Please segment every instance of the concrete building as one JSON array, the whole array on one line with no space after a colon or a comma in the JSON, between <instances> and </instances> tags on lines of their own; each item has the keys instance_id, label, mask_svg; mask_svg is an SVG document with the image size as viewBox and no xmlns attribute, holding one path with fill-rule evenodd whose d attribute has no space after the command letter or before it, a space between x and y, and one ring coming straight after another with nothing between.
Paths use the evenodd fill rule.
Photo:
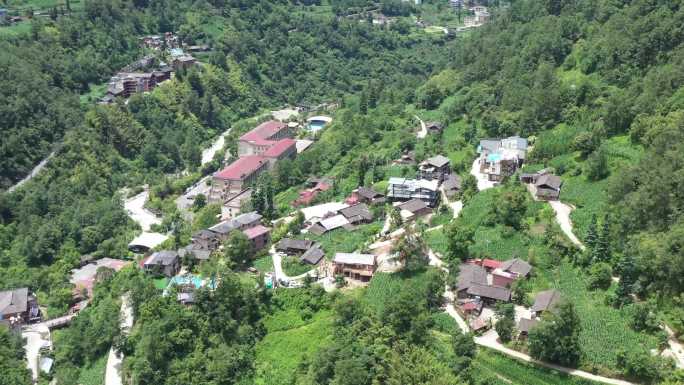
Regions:
<instances>
[{"instance_id":1,"label":"concrete building","mask_svg":"<svg viewBox=\"0 0 684 385\"><path fill-rule=\"evenodd\" d=\"M254 184L261 173L268 170L269 162L267 158L257 155L248 155L240 158L227 167L213 175L211 188L208 200L213 203L224 203L247 190Z\"/></svg>"}]
</instances>

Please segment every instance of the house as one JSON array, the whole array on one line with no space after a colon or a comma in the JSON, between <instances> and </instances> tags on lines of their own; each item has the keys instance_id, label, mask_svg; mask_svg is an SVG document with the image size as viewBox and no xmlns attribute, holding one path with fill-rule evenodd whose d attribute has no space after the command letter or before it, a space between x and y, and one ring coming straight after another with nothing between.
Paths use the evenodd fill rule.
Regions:
<instances>
[{"instance_id":1,"label":"house","mask_svg":"<svg viewBox=\"0 0 684 385\"><path fill-rule=\"evenodd\" d=\"M486 258L482 259L470 259L466 261L467 263L472 264L478 265L484 267L487 272L491 273L492 271L501 267L502 261L495 260Z\"/></svg>"},{"instance_id":2,"label":"house","mask_svg":"<svg viewBox=\"0 0 684 385\"><path fill-rule=\"evenodd\" d=\"M165 241L169 237L163 234L157 233L143 232L129 243L128 249L134 253L143 254L148 252Z\"/></svg>"},{"instance_id":3,"label":"house","mask_svg":"<svg viewBox=\"0 0 684 385\"><path fill-rule=\"evenodd\" d=\"M482 311L483 306L483 302L478 300L469 300L459 305L459 309L463 315L467 317L472 316L476 317L480 315Z\"/></svg>"},{"instance_id":4,"label":"house","mask_svg":"<svg viewBox=\"0 0 684 385\"><path fill-rule=\"evenodd\" d=\"M239 214L245 206L250 200L252 195L253 190L249 188L240 193L225 201L221 209L221 217L223 220L232 218Z\"/></svg>"},{"instance_id":5,"label":"house","mask_svg":"<svg viewBox=\"0 0 684 385\"><path fill-rule=\"evenodd\" d=\"M527 278L532 268L528 263L516 258L501 263L500 266L492 271L492 276L493 284L502 287L510 287L513 281L519 278Z\"/></svg>"},{"instance_id":6,"label":"house","mask_svg":"<svg viewBox=\"0 0 684 385\"><path fill-rule=\"evenodd\" d=\"M349 197L345 201L346 203L352 205L359 203L364 203L373 205L376 204L384 204L386 200L384 195L370 188L362 187L354 190Z\"/></svg>"},{"instance_id":7,"label":"house","mask_svg":"<svg viewBox=\"0 0 684 385\"><path fill-rule=\"evenodd\" d=\"M180 259L177 251L169 250L162 250L154 253L143 262L143 269L147 272L163 275L167 277L174 277L180 270Z\"/></svg>"},{"instance_id":8,"label":"house","mask_svg":"<svg viewBox=\"0 0 684 385\"><path fill-rule=\"evenodd\" d=\"M500 181L507 177L512 176L525 160L528 144L526 139L516 136L503 139L482 139L478 147L480 172L486 174L490 181Z\"/></svg>"},{"instance_id":9,"label":"house","mask_svg":"<svg viewBox=\"0 0 684 385\"><path fill-rule=\"evenodd\" d=\"M505 261L501 264L500 269L505 272L513 274L517 277L525 278L528 277L533 267L528 263L518 258L515 258L510 260Z\"/></svg>"},{"instance_id":10,"label":"house","mask_svg":"<svg viewBox=\"0 0 684 385\"><path fill-rule=\"evenodd\" d=\"M412 151L408 151L403 154L397 159L392 162L393 164L398 165L411 165L416 164L415 154L416 153Z\"/></svg>"},{"instance_id":11,"label":"house","mask_svg":"<svg viewBox=\"0 0 684 385\"><path fill-rule=\"evenodd\" d=\"M535 317L539 318L544 312L553 310L561 301L561 295L559 291L553 289L540 292L536 295L534 303L531 310Z\"/></svg>"},{"instance_id":12,"label":"house","mask_svg":"<svg viewBox=\"0 0 684 385\"><path fill-rule=\"evenodd\" d=\"M438 180L418 180L393 177L389 179L388 190L388 198L393 201L407 201L413 199L419 199L423 201L430 207L435 207L439 199L438 188Z\"/></svg>"},{"instance_id":13,"label":"house","mask_svg":"<svg viewBox=\"0 0 684 385\"><path fill-rule=\"evenodd\" d=\"M183 305L187 306L191 306L195 303L195 299L194 292L179 292L181 293L177 293L177 301Z\"/></svg>"},{"instance_id":14,"label":"house","mask_svg":"<svg viewBox=\"0 0 684 385\"><path fill-rule=\"evenodd\" d=\"M547 168L543 169L533 173L521 173L520 175L520 179L522 183L530 184L534 184L540 176L551 173L551 169Z\"/></svg>"},{"instance_id":15,"label":"house","mask_svg":"<svg viewBox=\"0 0 684 385\"><path fill-rule=\"evenodd\" d=\"M249 240L253 251L257 251L263 249L270 241L270 233L271 229L266 227L262 225L259 225L242 230Z\"/></svg>"},{"instance_id":16,"label":"house","mask_svg":"<svg viewBox=\"0 0 684 385\"><path fill-rule=\"evenodd\" d=\"M195 65L197 61L194 57L190 55L185 54L180 56L179 56L172 59L171 62L173 68L176 71L189 68Z\"/></svg>"},{"instance_id":17,"label":"house","mask_svg":"<svg viewBox=\"0 0 684 385\"><path fill-rule=\"evenodd\" d=\"M534 319L522 318L521 318L518 323L517 325L517 329L519 333L518 338L524 338L528 336L529 335L529 331L533 328L538 324L538 321Z\"/></svg>"},{"instance_id":18,"label":"house","mask_svg":"<svg viewBox=\"0 0 684 385\"><path fill-rule=\"evenodd\" d=\"M286 138L276 142L269 148L260 155L268 160L269 164L269 169L273 169L278 161L285 159L294 159L297 153L296 142L294 139Z\"/></svg>"},{"instance_id":19,"label":"house","mask_svg":"<svg viewBox=\"0 0 684 385\"><path fill-rule=\"evenodd\" d=\"M498 301L509 302L511 298L511 290L507 288L503 287L485 284L472 283L467 290L467 294L471 297L478 297L482 299L486 303L494 303Z\"/></svg>"},{"instance_id":20,"label":"house","mask_svg":"<svg viewBox=\"0 0 684 385\"><path fill-rule=\"evenodd\" d=\"M3 321L13 327L22 325L28 322L40 321L40 311L38 307L37 300L35 296L29 292L28 288L19 288L0 292L0 321Z\"/></svg>"},{"instance_id":21,"label":"house","mask_svg":"<svg viewBox=\"0 0 684 385\"><path fill-rule=\"evenodd\" d=\"M353 224L368 223L372 222L374 218L372 213L369 208L365 203L360 203L340 210L339 213L345 217L349 223Z\"/></svg>"},{"instance_id":22,"label":"house","mask_svg":"<svg viewBox=\"0 0 684 385\"><path fill-rule=\"evenodd\" d=\"M282 238L275 246L276 251L284 253L288 255L300 255L304 253L311 248L314 244L314 242L310 240L303 240L287 238Z\"/></svg>"},{"instance_id":23,"label":"house","mask_svg":"<svg viewBox=\"0 0 684 385\"><path fill-rule=\"evenodd\" d=\"M454 198L461 190L462 186L462 182L460 177L456 174L448 174L442 183L442 187L447 197L450 199Z\"/></svg>"},{"instance_id":24,"label":"house","mask_svg":"<svg viewBox=\"0 0 684 385\"><path fill-rule=\"evenodd\" d=\"M444 179L446 175L450 174L450 160L442 155L438 155L427 159L420 164L417 175L417 179L433 180L433 179L438 181L441 183Z\"/></svg>"},{"instance_id":25,"label":"house","mask_svg":"<svg viewBox=\"0 0 684 385\"><path fill-rule=\"evenodd\" d=\"M320 245L315 244L307 250L300 258L300 263L306 263L312 265L318 265L318 264L324 256L325 254Z\"/></svg>"},{"instance_id":26,"label":"house","mask_svg":"<svg viewBox=\"0 0 684 385\"><path fill-rule=\"evenodd\" d=\"M223 221L209 228L208 230L216 234L221 242L225 241L231 232L235 230L243 231L261 225L262 216L255 211L254 212L246 213L238 216L232 219Z\"/></svg>"},{"instance_id":27,"label":"house","mask_svg":"<svg viewBox=\"0 0 684 385\"><path fill-rule=\"evenodd\" d=\"M190 244L185 247L178 250L179 258L184 259L187 255L201 262L209 259L211 255L212 251L211 249L204 249L196 248L194 244Z\"/></svg>"},{"instance_id":28,"label":"house","mask_svg":"<svg viewBox=\"0 0 684 385\"><path fill-rule=\"evenodd\" d=\"M465 263L460 265L456 291L457 297L461 299L469 298L467 292L470 287L477 284L483 285L487 285L487 271L482 267L478 265Z\"/></svg>"},{"instance_id":29,"label":"house","mask_svg":"<svg viewBox=\"0 0 684 385\"><path fill-rule=\"evenodd\" d=\"M204 229L197 232L192 235L191 240L194 249L203 250L216 250L220 244L221 240L218 234L212 231Z\"/></svg>"},{"instance_id":30,"label":"house","mask_svg":"<svg viewBox=\"0 0 684 385\"><path fill-rule=\"evenodd\" d=\"M548 201L553 200L558 200L560 193L562 182L561 178L555 175L551 174L545 174L540 176L539 176L533 186L533 189L535 197L540 200L544 200Z\"/></svg>"},{"instance_id":31,"label":"house","mask_svg":"<svg viewBox=\"0 0 684 385\"><path fill-rule=\"evenodd\" d=\"M338 214L333 216L319 220L318 222L313 224L308 230L314 234L321 235L325 233L342 227L348 228L352 225L345 216L341 214Z\"/></svg>"},{"instance_id":32,"label":"house","mask_svg":"<svg viewBox=\"0 0 684 385\"><path fill-rule=\"evenodd\" d=\"M273 120L262 123L250 131L241 136L238 141L238 156L241 157L251 155L261 155L273 146L280 140L292 137L292 132L287 124L276 120Z\"/></svg>"},{"instance_id":33,"label":"house","mask_svg":"<svg viewBox=\"0 0 684 385\"><path fill-rule=\"evenodd\" d=\"M212 203L225 203L245 191L256 182L260 174L268 170L269 164L268 159L257 155L243 156L227 167L213 175L212 180L212 184L208 199Z\"/></svg>"},{"instance_id":34,"label":"house","mask_svg":"<svg viewBox=\"0 0 684 385\"><path fill-rule=\"evenodd\" d=\"M93 290L98 277L97 272L102 268L113 269L116 273L133 262L118 259L106 258L102 258L97 260L90 260L89 262L77 269L72 269L69 282L74 285L73 296L76 300L84 300L88 298L92 298Z\"/></svg>"},{"instance_id":35,"label":"house","mask_svg":"<svg viewBox=\"0 0 684 385\"><path fill-rule=\"evenodd\" d=\"M333 259L333 266L334 274L338 275L342 275L346 277L364 282L370 281L377 267L375 256L371 254L349 253L336 253Z\"/></svg>"},{"instance_id":36,"label":"house","mask_svg":"<svg viewBox=\"0 0 684 385\"><path fill-rule=\"evenodd\" d=\"M443 130L443 125L441 122L431 121L425 123L428 134L441 134Z\"/></svg>"},{"instance_id":37,"label":"house","mask_svg":"<svg viewBox=\"0 0 684 385\"><path fill-rule=\"evenodd\" d=\"M400 204L395 207L400 211L401 218L405 221L409 221L421 216L423 216L432 213L432 209L423 201L418 199L412 199L408 201Z\"/></svg>"},{"instance_id":38,"label":"house","mask_svg":"<svg viewBox=\"0 0 684 385\"><path fill-rule=\"evenodd\" d=\"M307 181L307 185L313 186L305 190L299 192L299 196L293 203L294 206L303 206L311 204L319 193L327 191L332 188L332 183L328 179L322 178L311 178Z\"/></svg>"}]
</instances>

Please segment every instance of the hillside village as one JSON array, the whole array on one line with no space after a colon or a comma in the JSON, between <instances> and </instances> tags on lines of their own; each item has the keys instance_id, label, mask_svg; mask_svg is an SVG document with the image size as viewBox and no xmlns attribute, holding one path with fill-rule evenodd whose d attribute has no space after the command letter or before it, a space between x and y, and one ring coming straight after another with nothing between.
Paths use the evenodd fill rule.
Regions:
<instances>
[{"instance_id":1,"label":"hillside village","mask_svg":"<svg viewBox=\"0 0 684 385\"><path fill-rule=\"evenodd\" d=\"M288 42L302 30L322 35L359 28L362 32L351 42L325 42L347 52L368 50L359 36L410 52L412 60L443 48L448 61L479 60L453 49L512 21L501 16L532 11L509 2L445 1L387 1L357 5L353 2L226 7L225 14L190 7L182 29L134 35L138 57L119 64L80 98L84 139L73 133L26 177L0 196L0 273L14 275L11 284L0 284L0 339L10 347L34 384L118 385L143 383L282 384L355 384L397 383L475 385L679 385L684 379L684 347L681 341L681 294L658 285L680 285L670 274L680 268L662 256L678 256L678 232L656 241L657 233L627 233L651 216L647 207L629 224L618 223L617 201L635 198L648 181L635 171L648 146L665 145L643 116L634 119L640 126L623 132L605 130L603 118L591 124L574 82L589 77L571 63L540 64L533 80L535 93L562 88L563 94L536 98L534 104L562 100L570 106L552 118L537 110L486 112L496 91L474 82L487 71L454 69L440 57L422 67L403 57L399 74L416 77L399 86L365 73L344 91L333 89L308 99L312 85L341 73L348 81L364 58L339 68L327 64L314 81L280 90L274 78L314 71L315 66L299 67L305 55L301 46L264 58L246 50L283 34ZM33 205L42 209L73 199L68 210L76 220L61 220L51 233L40 227L34 237L15 244L10 237L32 226L13 224L14 211ZM251 20L240 20L241 12L272 17L262 27L290 18L288 26L244 38L230 35ZM0 9L0 26L15 28L37 16ZM45 245L42 266L25 254L35 244ZM45 189L61 180L75 190L52 195ZM91 203L82 206L72 197L92 189ZM280 73L264 71L274 57L284 62ZM43 18L59 21L72 11L56 9ZM53 220L36 208L29 220ZM379 42L388 36L401 36L401 44ZM582 125L602 125L592 133L575 128ZM205 23L221 20L225 25L200 26L198 14ZM51 282L50 290L26 277ZM319 18L335 26L323 31ZM58 167L79 174L58 174ZM65 157L74 151L88 155ZM509 60L511 68L525 65Z\"/></svg>"}]
</instances>

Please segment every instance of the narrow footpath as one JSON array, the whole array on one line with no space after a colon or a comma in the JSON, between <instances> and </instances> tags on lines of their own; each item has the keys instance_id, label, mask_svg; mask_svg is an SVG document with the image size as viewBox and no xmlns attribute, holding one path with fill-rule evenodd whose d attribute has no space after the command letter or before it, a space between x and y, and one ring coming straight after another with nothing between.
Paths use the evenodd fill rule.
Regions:
<instances>
[{"instance_id":1,"label":"narrow footpath","mask_svg":"<svg viewBox=\"0 0 684 385\"><path fill-rule=\"evenodd\" d=\"M570 241L584 251L585 247L581 242L575 235L573 231L573 225L570 217L573 207L567 204L563 203L559 201L549 201L550 205L556 214L556 220L564 233Z\"/></svg>"},{"instance_id":2,"label":"narrow footpath","mask_svg":"<svg viewBox=\"0 0 684 385\"><path fill-rule=\"evenodd\" d=\"M110 350L107 361L105 375L105 381L104 385L123 385L121 370L123 362L123 354L117 351L113 346ZM128 297L125 295L121 297L122 302L120 314L121 318L120 328L122 333L128 334L133 324L133 319L132 308L130 305Z\"/></svg>"},{"instance_id":3,"label":"narrow footpath","mask_svg":"<svg viewBox=\"0 0 684 385\"><path fill-rule=\"evenodd\" d=\"M30 173L21 180L14 185L9 188L7 192L12 192L39 174L42 169L46 166L50 159L57 153L53 151L45 158L34 167Z\"/></svg>"}]
</instances>

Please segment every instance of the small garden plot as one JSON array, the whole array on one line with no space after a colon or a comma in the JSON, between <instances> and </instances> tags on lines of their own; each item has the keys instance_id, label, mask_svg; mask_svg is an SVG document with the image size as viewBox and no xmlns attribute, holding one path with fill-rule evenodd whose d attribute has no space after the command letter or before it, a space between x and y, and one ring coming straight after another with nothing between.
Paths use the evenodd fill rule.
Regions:
<instances>
[{"instance_id":1,"label":"small garden plot","mask_svg":"<svg viewBox=\"0 0 684 385\"><path fill-rule=\"evenodd\" d=\"M502 226L491 227L479 227L475 233L474 244L469 248L472 254L498 260L507 260L513 258L519 258L526 259L531 242L530 238L522 231L518 231Z\"/></svg>"},{"instance_id":2,"label":"small garden plot","mask_svg":"<svg viewBox=\"0 0 684 385\"><path fill-rule=\"evenodd\" d=\"M581 240L583 240L592 218L595 213L599 218L606 208L607 202L607 196L606 191L608 184L607 180L593 182L587 181L585 177L580 175L573 177L564 177L564 183L562 187L560 198L562 202L574 205L576 209L572 211L570 217L573 223L574 234Z\"/></svg>"},{"instance_id":3,"label":"small garden plot","mask_svg":"<svg viewBox=\"0 0 684 385\"><path fill-rule=\"evenodd\" d=\"M353 252L362 248L365 244L379 233L382 228L383 222L379 220L369 224L360 225L351 231L341 228L327 232L320 236L311 233L301 234L297 239L308 239L320 243L328 259L330 259L338 252Z\"/></svg>"},{"instance_id":4,"label":"small garden plot","mask_svg":"<svg viewBox=\"0 0 684 385\"><path fill-rule=\"evenodd\" d=\"M286 256L283 257L282 266L284 272L289 276L293 277L298 276L307 272L314 268L313 266L300 262L298 257Z\"/></svg>"},{"instance_id":5,"label":"small garden plot","mask_svg":"<svg viewBox=\"0 0 684 385\"><path fill-rule=\"evenodd\" d=\"M274 267L272 257L270 254L268 254L254 260L252 264L254 268L255 268L261 272L270 272L274 270Z\"/></svg>"},{"instance_id":6,"label":"small garden plot","mask_svg":"<svg viewBox=\"0 0 684 385\"><path fill-rule=\"evenodd\" d=\"M446 236L445 231L431 231L426 233L425 239L428 246L435 252L442 255L446 254L447 248L447 242L448 240Z\"/></svg>"}]
</instances>

